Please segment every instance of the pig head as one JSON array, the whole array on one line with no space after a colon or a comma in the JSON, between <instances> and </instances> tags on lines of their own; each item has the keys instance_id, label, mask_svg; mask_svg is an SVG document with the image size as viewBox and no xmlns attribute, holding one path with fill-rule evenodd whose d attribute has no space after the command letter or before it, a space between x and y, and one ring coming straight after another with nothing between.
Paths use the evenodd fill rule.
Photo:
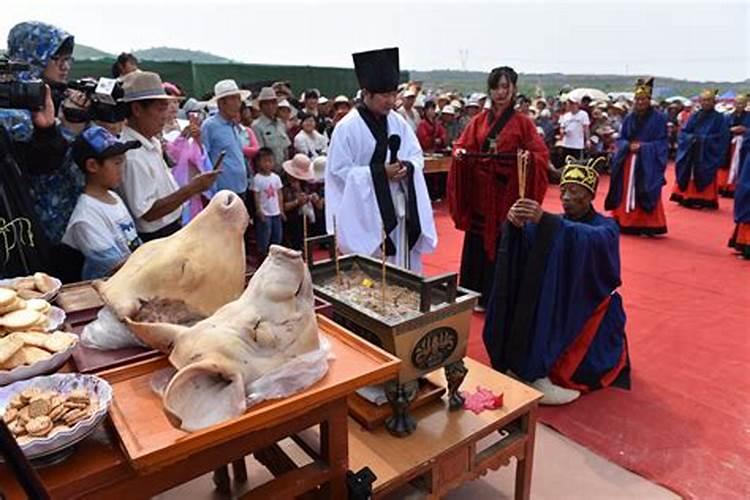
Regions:
<instances>
[{"instance_id":1,"label":"pig head","mask_svg":"<svg viewBox=\"0 0 750 500\"><path fill-rule=\"evenodd\" d=\"M191 327L163 323L147 324L130 324L131 330L146 344L170 354L169 361L178 371L168 384L163 396L164 409L172 424L187 431L194 431L240 415L246 410L246 387L261 376L277 368L297 356L318 349L318 330L314 310L314 300L311 278L299 252L278 246L272 246L266 259L254 275L240 298L221 307L211 316Z\"/></svg>"},{"instance_id":2,"label":"pig head","mask_svg":"<svg viewBox=\"0 0 750 500\"><path fill-rule=\"evenodd\" d=\"M220 191L213 198L206 208L185 227L171 236L147 242L133 252L121 269L104 282L98 280L94 284L104 300L121 320L133 317L145 302L160 299L181 301L192 311L203 317L213 314L218 308L235 299L241 294L244 286L246 264L245 259L244 234L249 218L243 202L237 195L229 191Z\"/></svg>"}]
</instances>

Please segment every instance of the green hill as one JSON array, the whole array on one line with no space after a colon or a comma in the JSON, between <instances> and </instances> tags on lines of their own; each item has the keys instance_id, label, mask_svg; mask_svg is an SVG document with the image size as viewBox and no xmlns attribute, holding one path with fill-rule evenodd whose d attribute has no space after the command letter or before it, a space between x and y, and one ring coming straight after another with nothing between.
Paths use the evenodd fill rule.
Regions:
<instances>
[{"instance_id":1,"label":"green hill","mask_svg":"<svg viewBox=\"0 0 750 500\"><path fill-rule=\"evenodd\" d=\"M146 49L133 51L135 55L138 59L152 61L191 61L199 63L229 63L234 61L207 52L167 47L157 47ZM108 53L99 49L81 44L76 44L74 51L75 59L82 60L113 59L118 55Z\"/></svg>"},{"instance_id":2,"label":"green hill","mask_svg":"<svg viewBox=\"0 0 750 500\"><path fill-rule=\"evenodd\" d=\"M556 95L565 84L574 88L581 87L596 88L606 92L632 91L635 76L615 75L574 75L555 73L547 74L519 74L519 91L527 95L535 95L537 87L543 89L546 95ZM412 70L410 74L413 81L424 81L424 87L464 93L486 90L487 73L449 70L418 71ZM750 79L740 82L701 82L662 77L655 77L655 94L659 96L680 95L691 96L708 86L719 88L721 92L729 88L741 91L750 90Z\"/></svg>"},{"instance_id":3,"label":"green hill","mask_svg":"<svg viewBox=\"0 0 750 500\"><path fill-rule=\"evenodd\" d=\"M81 44L76 43L74 50L74 57L79 60L102 59L108 58L113 60L116 56L92 47Z\"/></svg>"},{"instance_id":4,"label":"green hill","mask_svg":"<svg viewBox=\"0 0 750 500\"><path fill-rule=\"evenodd\" d=\"M157 47L149 49L139 50L134 52L137 58L144 60L157 61L190 61L198 63L230 63L235 61L206 52L166 47Z\"/></svg>"}]
</instances>

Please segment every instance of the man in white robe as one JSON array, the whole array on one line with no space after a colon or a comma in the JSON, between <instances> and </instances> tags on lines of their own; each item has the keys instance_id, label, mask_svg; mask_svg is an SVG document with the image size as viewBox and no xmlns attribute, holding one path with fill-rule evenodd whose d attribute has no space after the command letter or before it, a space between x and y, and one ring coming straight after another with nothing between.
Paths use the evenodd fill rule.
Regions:
<instances>
[{"instance_id":1,"label":"man in white robe","mask_svg":"<svg viewBox=\"0 0 750 500\"><path fill-rule=\"evenodd\" d=\"M334 221L339 250L344 254L355 253L380 257L384 241L383 234L388 233L385 243L387 259L395 265L420 273L422 269L422 255L433 251L438 245L432 210L423 172L424 163L422 150L414 132L405 120L393 109L399 77L398 48L354 54L355 69L362 89L363 101L337 124L330 142L325 177L326 221L328 233L334 233Z\"/></svg>"}]
</instances>

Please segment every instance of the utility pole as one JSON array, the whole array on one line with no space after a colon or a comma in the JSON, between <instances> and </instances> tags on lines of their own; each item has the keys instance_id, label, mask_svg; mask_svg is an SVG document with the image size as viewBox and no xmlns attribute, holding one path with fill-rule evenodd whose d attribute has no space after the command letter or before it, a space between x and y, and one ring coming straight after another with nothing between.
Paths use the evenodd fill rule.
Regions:
<instances>
[{"instance_id":1,"label":"utility pole","mask_svg":"<svg viewBox=\"0 0 750 500\"><path fill-rule=\"evenodd\" d=\"M469 50L467 49L459 49L459 53L461 70L463 71L467 71L468 64Z\"/></svg>"}]
</instances>

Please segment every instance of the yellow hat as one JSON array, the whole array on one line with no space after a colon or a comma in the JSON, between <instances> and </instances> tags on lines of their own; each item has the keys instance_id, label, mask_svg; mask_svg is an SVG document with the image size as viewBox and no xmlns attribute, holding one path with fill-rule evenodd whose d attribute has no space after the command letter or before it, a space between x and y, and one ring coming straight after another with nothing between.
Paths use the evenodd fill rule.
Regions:
<instances>
[{"instance_id":1,"label":"yellow hat","mask_svg":"<svg viewBox=\"0 0 750 500\"><path fill-rule=\"evenodd\" d=\"M700 97L703 98L708 98L715 99L718 94L718 89L705 89L701 92Z\"/></svg>"},{"instance_id":2,"label":"yellow hat","mask_svg":"<svg viewBox=\"0 0 750 500\"><path fill-rule=\"evenodd\" d=\"M589 160L585 163L570 156L566 156L566 164L563 170L561 179L560 186L567 184L577 184L582 186L589 190L594 195L597 189L599 176L596 167L599 163L605 160L601 157Z\"/></svg>"},{"instance_id":3,"label":"yellow hat","mask_svg":"<svg viewBox=\"0 0 750 500\"><path fill-rule=\"evenodd\" d=\"M654 78L652 76L646 80L640 79L637 80L635 87L634 95L636 98L641 97L647 97L650 99L652 95L653 89Z\"/></svg>"}]
</instances>

